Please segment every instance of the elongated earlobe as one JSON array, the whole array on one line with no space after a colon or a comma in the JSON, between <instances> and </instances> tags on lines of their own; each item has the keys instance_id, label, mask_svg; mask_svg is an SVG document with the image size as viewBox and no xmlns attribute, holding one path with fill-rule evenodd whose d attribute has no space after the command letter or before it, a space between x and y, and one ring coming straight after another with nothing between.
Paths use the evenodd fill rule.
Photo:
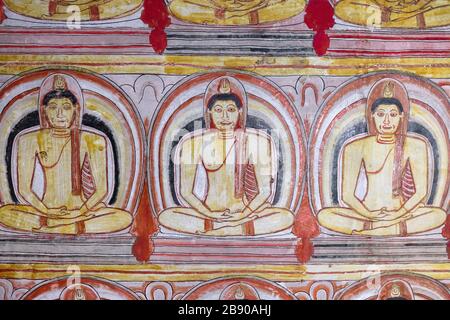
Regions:
<instances>
[{"instance_id":1,"label":"elongated earlobe","mask_svg":"<svg viewBox=\"0 0 450 320\"><path fill-rule=\"evenodd\" d=\"M80 116L80 105L78 103L75 105L75 109L71 122L70 127L77 127L78 125L77 121L79 120L81 126L82 122L82 118Z\"/></svg>"}]
</instances>

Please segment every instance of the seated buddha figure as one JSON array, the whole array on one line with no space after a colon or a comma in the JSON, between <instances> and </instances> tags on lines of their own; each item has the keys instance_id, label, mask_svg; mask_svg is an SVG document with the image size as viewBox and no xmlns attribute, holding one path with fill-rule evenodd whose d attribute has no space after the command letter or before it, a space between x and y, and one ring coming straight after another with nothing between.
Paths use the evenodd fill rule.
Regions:
<instances>
[{"instance_id":1,"label":"seated buddha figure","mask_svg":"<svg viewBox=\"0 0 450 320\"><path fill-rule=\"evenodd\" d=\"M288 230L293 224L294 216L288 209L272 207L269 201L274 187L275 148L270 137L262 132L246 129L247 99L243 85L233 77L225 76L213 80L207 88L204 100L204 115L206 129L193 132L182 138L177 147L175 164L179 169L179 195L189 207L168 208L160 213L159 220L161 225L171 230L184 233L217 236L235 236L268 234ZM194 187L200 170L206 174L206 189L205 196L199 196Z\"/></svg>"},{"instance_id":2,"label":"seated buddha figure","mask_svg":"<svg viewBox=\"0 0 450 320\"><path fill-rule=\"evenodd\" d=\"M428 28L445 26L449 24L450 4L447 0L359 0L355 1L351 0L341 0L336 6L335 11L337 16L345 21L361 25L392 28L418 28L423 29Z\"/></svg>"},{"instance_id":3,"label":"seated buddha figure","mask_svg":"<svg viewBox=\"0 0 450 320\"><path fill-rule=\"evenodd\" d=\"M19 14L39 19L65 21L73 17L75 19L79 13L80 21L92 21L118 18L129 15L137 11L141 6L143 0L44 0L40 1L20 0L4 0L6 6L13 11Z\"/></svg>"},{"instance_id":4,"label":"seated buddha figure","mask_svg":"<svg viewBox=\"0 0 450 320\"><path fill-rule=\"evenodd\" d=\"M446 218L446 212L438 207L427 206L425 203L429 189L428 178L430 162L428 158L427 144L422 138L408 134L407 129L410 104L405 87L394 79L381 79L372 88L367 99L366 114L369 133L365 136L349 142L344 147L342 155L341 188L341 198L347 207L325 208L318 212L318 221L323 227L343 234L375 236L405 236L430 231L443 225ZM363 199L356 195L360 172L364 172L367 180L366 191Z\"/></svg>"},{"instance_id":5,"label":"seated buddha figure","mask_svg":"<svg viewBox=\"0 0 450 320\"><path fill-rule=\"evenodd\" d=\"M76 235L86 233L91 234L115 232L127 228L132 222L131 214L123 210L107 207L103 201L108 195L107 172L107 142L103 136L80 129L84 105L83 95L78 83L74 78L64 74L53 74L43 81L39 95L39 106L40 128L33 131L28 131L18 136L15 141L17 153L17 192L26 204L11 204L0 207L0 224L12 230L44 233ZM44 180L41 192L37 192L34 186L35 172L38 165L42 168Z\"/></svg>"},{"instance_id":6,"label":"seated buddha figure","mask_svg":"<svg viewBox=\"0 0 450 320\"><path fill-rule=\"evenodd\" d=\"M252 25L264 23L275 22L287 19L297 15L303 11L305 4L305 0L171 0L169 7L172 15L181 20L193 23L201 24L220 25Z\"/></svg>"}]
</instances>

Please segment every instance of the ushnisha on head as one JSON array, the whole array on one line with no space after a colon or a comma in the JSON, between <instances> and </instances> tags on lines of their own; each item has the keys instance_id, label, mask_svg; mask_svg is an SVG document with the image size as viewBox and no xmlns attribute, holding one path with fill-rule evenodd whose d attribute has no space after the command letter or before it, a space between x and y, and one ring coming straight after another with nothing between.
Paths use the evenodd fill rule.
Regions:
<instances>
[{"instance_id":1,"label":"ushnisha on head","mask_svg":"<svg viewBox=\"0 0 450 320\"><path fill-rule=\"evenodd\" d=\"M390 280L384 284L380 289L376 300L413 300L415 299L413 290L410 284L405 281L401 280Z\"/></svg>"}]
</instances>

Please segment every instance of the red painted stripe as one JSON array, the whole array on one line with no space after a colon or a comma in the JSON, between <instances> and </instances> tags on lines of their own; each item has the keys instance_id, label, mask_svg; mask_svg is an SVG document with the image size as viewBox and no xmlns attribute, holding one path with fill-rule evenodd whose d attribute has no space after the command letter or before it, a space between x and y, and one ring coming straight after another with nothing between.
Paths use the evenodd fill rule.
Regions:
<instances>
[{"instance_id":1,"label":"red painted stripe","mask_svg":"<svg viewBox=\"0 0 450 320\"><path fill-rule=\"evenodd\" d=\"M269 253L262 254L240 253L225 253L221 254L209 253L185 253L177 252L173 253L159 252L155 252L151 255L154 259L158 256L163 257L174 257L186 259L186 257L190 257L195 260L217 261L209 259L218 259L229 260L235 258L243 259L242 262L244 262L249 259L260 258L268 258L277 259L277 261L285 260L289 260L296 259L296 256L294 252L290 253L285 253L273 254L275 253L267 254Z\"/></svg>"},{"instance_id":2,"label":"red painted stripe","mask_svg":"<svg viewBox=\"0 0 450 320\"><path fill-rule=\"evenodd\" d=\"M386 40L403 41L407 40L430 41L446 41L450 40L450 36L444 36L446 35L440 36L424 35L420 36L416 35L403 35L399 36L393 35L379 35L357 34L329 34L330 39L358 39L367 40L365 39L374 40Z\"/></svg>"},{"instance_id":3,"label":"red painted stripe","mask_svg":"<svg viewBox=\"0 0 450 320\"><path fill-rule=\"evenodd\" d=\"M135 44L131 45L127 44L123 45L48 45L26 44L1 44L1 48L22 48L27 49L31 48L48 49L111 49L134 48L150 48L149 44Z\"/></svg>"},{"instance_id":4,"label":"red painted stripe","mask_svg":"<svg viewBox=\"0 0 450 320\"><path fill-rule=\"evenodd\" d=\"M4 29L0 30L0 34L37 34L41 35L44 34L49 35L53 34L58 35L62 34L73 35L92 35L90 34L99 35L150 35L151 30L118 30L110 31L112 30L86 30L82 31L68 30L44 29L23 30L19 29L20 30L14 29Z\"/></svg>"},{"instance_id":5,"label":"red painted stripe","mask_svg":"<svg viewBox=\"0 0 450 320\"><path fill-rule=\"evenodd\" d=\"M222 248L226 246L227 248L231 248L235 247L240 248L249 248L270 247L285 248L294 247L296 243L296 240L284 241L282 242L278 240L274 241L261 242L251 243L238 241L236 242L212 242L198 240L186 241L188 242L181 241L163 240L157 239L153 239L156 246L160 247L164 246L187 247L195 246L196 247L217 247Z\"/></svg>"},{"instance_id":6,"label":"red painted stripe","mask_svg":"<svg viewBox=\"0 0 450 320\"><path fill-rule=\"evenodd\" d=\"M403 55L407 54L422 55L432 55L447 56L450 54L450 50L439 50L439 49L431 51L432 50L413 50L391 51L376 51L364 50L360 50L334 49L330 49L329 48L328 53L334 53L357 54L380 55L399 55L399 54Z\"/></svg>"},{"instance_id":7,"label":"red painted stripe","mask_svg":"<svg viewBox=\"0 0 450 320\"><path fill-rule=\"evenodd\" d=\"M12 29L6 29L0 30L0 34L44 34L42 33L50 34L85 35L127 35L150 35L151 30L136 29L130 30L67 30L45 29L35 29L31 30L19 29ZM332 33L329 35L331 39L362 39L385 40L394 40L403 41L407 40L432 41L443 41L450 40L450 36L442 35L403 35L399 36L395 35L351 34L345 33Z\"/></svg>"}]
</instances>

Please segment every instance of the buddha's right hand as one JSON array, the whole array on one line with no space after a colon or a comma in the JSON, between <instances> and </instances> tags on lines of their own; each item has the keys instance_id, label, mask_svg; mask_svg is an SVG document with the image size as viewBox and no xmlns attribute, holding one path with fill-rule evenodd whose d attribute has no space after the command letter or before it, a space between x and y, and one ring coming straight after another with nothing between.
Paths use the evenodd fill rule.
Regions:
<instances>
[{"instance_id":1,"label":"buddha's right hand","mask_svg":"<svg viewBox=\"0 0 450 320\"><path fill-rule=\"evenodd\" d=\"M385 208L383 208L380 210L368 211L363 214L362 215L367 218L374 221L383 220L387 217L387 213L385 212Z\"/></svg>"},{"instance_id":2,"label":"buddha's right hand","mask_svg":"<svg viewBox=\"0 0 450 320\"><path fill-rule=\"evenodd\" d=\"M70 214L70 212L66 207L63 207L59 208L51 208L47 210L46 215L50 218L61 218L66 216Z\"/></svg>"},{"instance_id":3,"label":"buddha's right hand","mask_svg":"<svg viewBox=\"0 0 450 320\"><path fill-rule=\"evenodd\" d=\"M230 210L228 209L224 210L214 211L210 211L204 214L207 216L207 217L218 220L225 220L231 217Z\"/></svg>"}]
</instances>

